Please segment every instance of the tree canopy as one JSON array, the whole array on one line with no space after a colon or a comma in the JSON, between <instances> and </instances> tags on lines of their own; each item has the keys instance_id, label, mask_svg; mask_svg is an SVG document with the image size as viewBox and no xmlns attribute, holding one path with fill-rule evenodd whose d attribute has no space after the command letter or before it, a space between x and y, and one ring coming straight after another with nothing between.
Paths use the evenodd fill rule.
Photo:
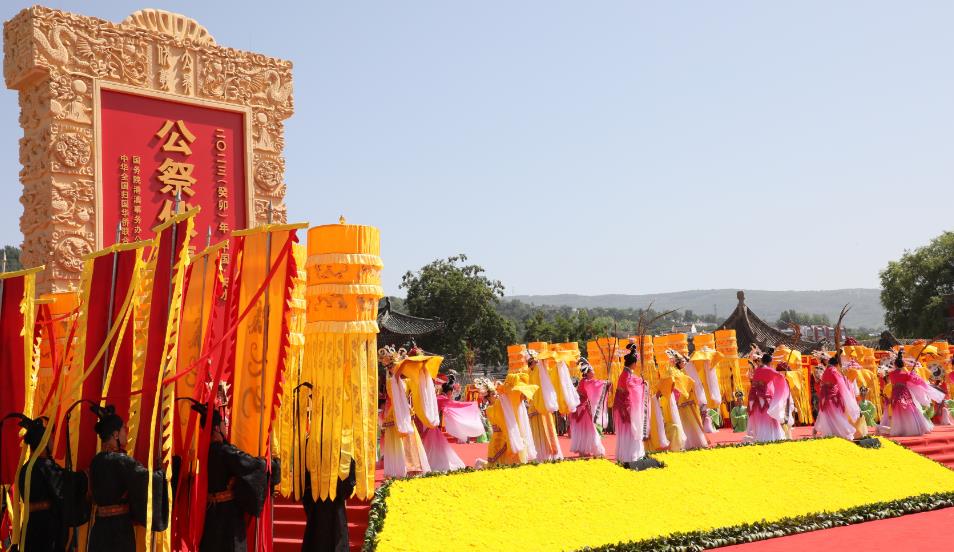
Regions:
<instances>
[{"instance_id":1,"label":"tree canopy","mask_svg":"<svg viewBox=\"0 0 954 552\"><path fill-rule=\"evenodd\" d=\"M513 343L517 340L515 325L497 312L496 307L506 288L500 281L488 278L480 265L466 264L467 256L461 254L444 259L438 259L426 265L416 272L409 271L404 274L400 287L406 290L405 306L412 315L421 317L438 318L446 324L444 331L424 337L421 344L427 350L452 357L463 358L470 353L475 353L478 362L489 364L502 364L506 362L506 345Z\"/></svg>"},{"instance_id":2,"label":"tree canopy","mask_svg":"<svg viewBox=\"0 0 954 552\"><path fill-rule=\"evenodd\" d=\"M800 313L793 309L782 311L775 325L780 328L787 328L789 323L793 323L801 325L832 325L828 316L824 314L814 314Z\"/></svg>"},{"instance_id":3,"label":"tree canopy","mask_svg":"<svg viewBox=\"0 0 954 552\"><path fill-rule=\"evenodd\" d=\"M3 251L0 255L0 265L2 264L5 253L7 263L6 261L5 271L10 272L19 270L23 268L20 259L21 250L17 247L8 245L3 247ZM0 270L4 269L4 267L0 266Z\"/></svg>"},{"instance_id":4,"label":"tree canopy","mask_svg":"<svg viewBox=\"0 0 954 552\"><path fill-rule=\"evenodd\" d=\"M899 337L933 337L945 331L944 306L944 295L954 293L954 232L945 232L925 246L904 253L899 260L890 262L880 275L882 289L881 302L885 309L885 320L890 329Z\"/></svg>"}]
</instances>

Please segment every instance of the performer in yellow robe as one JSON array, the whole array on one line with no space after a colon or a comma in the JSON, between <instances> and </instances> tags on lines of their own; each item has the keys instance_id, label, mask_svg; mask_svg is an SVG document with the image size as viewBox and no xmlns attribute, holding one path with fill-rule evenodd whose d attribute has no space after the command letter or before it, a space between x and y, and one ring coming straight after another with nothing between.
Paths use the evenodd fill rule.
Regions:
<instances>
[{"instance_id":1,"label":"performer in yellow robe","mask_svg":"<svg viewBox=\"0 0 954 552\"><path fill-rule=\"evenodd\" d=\"M412 407L408 397L409 392L405 372L411 373L418 369L418 362L406 362L408 353L403 349L395 351L393 347L386 347L379 350L379 360L387 369L386 394L387 398L382 415L383 436L382 441L382 452L384 459L384 473L386 477L400 477L429 472L430 468L422 441L416 425L413 420Z\"/></svg>"},{"instance_id":2,"label":"performer in yellow robe","mask_svg":"<svg viewBox=\"0 0 954 552\"><path fill-rule=\"evenodd\" d=\"M408 400L406 384L400 375L392 375L389 370L387 389L387 401L385 405L382 425L384 429L382 451L384 458L384 473L386 477L400 477L429 472L430 468L419 432L411 416L411 410Z\"/></svg>"},{"instance_id":3,"label":"performer in yellow robe","mask_svg":"<svg viewBox=\"0 0 954 552\"><path fill-rule=\"evenodd\" d=\"M673 352L673 359L674 367L670 367L660 382L660 390L662 394L662 408L667 417L667 432L670 442L670 450L688 450L708 447L708 441L702 426L701 406L698 402L695 387L695 381L683 371L688 360L677 353Z\"/></svg>"},{"instance_id":4,"label":"performer in yellow robe","mask_svg":"<svg viewBox=\"0 0 954 552\"><path fill-rule=\"evenodd\" d=\"M492 428L491 438L488 445L488 464L493 465L505 465L525 463L536 459L537 454L532 436L525 401L532 399L537 390L535 386L526 384L520 374L514 373L508 375L505 382L497 384L489 399L490 403L485 413Z\"/></svg>"},{"instance_id":5,"label":"performer in yellow robe","mask_svg":"<svg viewBox=\"0 0 954 552\"><path fill-rule=\"evenodd\" d=\"M640 366L640 377L648 383L650 395L649 424L649 436L645 444L647 452L652 452L665 450L671 445L667 436L665 418L660 403L659 380L660 382L659 371L654 360L650 359Z\"/></svg>"},{"instance_id":6,"label":"performer in yellow robe","mask_svg":"<svg viewBox=\"0 0 954 552\"><path fill-rule=\"evenodd\" d=\"M554 383L556 375L547 368L546 357L538 359L531 353L528 358L529 378L529 383L539 388L530 402L529 414L530 424L537 453L537 460L542 461L563 459L563 457L558 437L553 413L559 410L558 394Z\"/></svg>"}]
</instances>

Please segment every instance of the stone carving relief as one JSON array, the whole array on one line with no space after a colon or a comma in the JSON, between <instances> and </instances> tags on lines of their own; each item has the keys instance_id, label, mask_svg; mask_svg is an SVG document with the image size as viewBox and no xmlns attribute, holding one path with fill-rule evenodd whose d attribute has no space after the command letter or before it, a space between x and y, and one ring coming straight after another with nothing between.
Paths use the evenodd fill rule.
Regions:
<instances>
[{"instance_id":1,"label":"stone carving relief","mask_svg":"<svg viewBox=\"0 0 954 552\"><path fill-rule=\"evenodd\" d=\"M24 133L20 141L22 196L23 261L28 265L49 264L53 269L40 275L40 291L66 291L77 284L81 267L77 257L93 251L96 243L95 227L97 203L95 123L98 117L93 96L96 80L231 104L252 110L250 144L253 214L251 225L266 223L271 202L273 222L283 222L288 218L284 200L283 121L293 114L291 62L219 46L207 29L188 17L159 10L138 10L119 24L99 19L36 6L21 11L4 26L4 76L8 87L20 90L20 123Z\"/></svg>"},{"instance_id":2,"label":"stone carving relief","mask_svg":"<svg viewBox=\"0 0 954 552\"><path fill-rule=\"evenodd\" d=\"M276 160L267 158L265 159L258 159L254 171L254 181L257 188L269 195L275 195L282 185L284 168L280 159Z\"/></svg>"},{"instance_id":3,"label":"stone carving relief","mask_svg":"<svg viewBox=\"0 0 954 552\"><path fill-rule=\"evenodd\" d=\"M83 228L92 222L95 200L95 186L92 180L77 180L61 182L53 180L51 190L51 197L52 221L56 224L75 229Z\"/></svg>"}]
</instances>

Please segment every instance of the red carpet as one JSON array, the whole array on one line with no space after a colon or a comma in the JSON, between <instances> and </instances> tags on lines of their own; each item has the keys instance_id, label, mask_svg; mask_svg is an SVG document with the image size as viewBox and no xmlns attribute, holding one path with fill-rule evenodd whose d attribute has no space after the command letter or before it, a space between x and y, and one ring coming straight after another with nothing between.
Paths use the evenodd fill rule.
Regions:
<instances>
[{"instance_id":1,"label":"red carpet","mask_svg":"<svg viewBox=\"0 0 954 552\"><path fill-rule=\"evenodd\" d=\"M849 550L882 551L931 551L954 550L948 530L954 523L954 508L937 511L778 538L740 545L719 548L720 551L757 552L792 552L810 550L817 552L841 552ZM276 552L300 551L305 519L301 505L280 499L276 505L274 542ZM940 426L930 434L920 437L893 439L898 443L954 469L954 426ZM351 499L348 504L349 536L352 551L360 551L368 521L369 504ZM454 449L468 466L473 466L478 458L486 458L487 444L453 444ZM711 444L740 443L743 436L724 429L709 435ZM607 435L602 439L610 459L614 459L615 436ZM794 429L794 439L811 436L812 427L799 427ZM562 451L569 451L569 438L561 438ZM380 468L375 475L379 485L384 478Z\"/></svg>"}]
</instances>

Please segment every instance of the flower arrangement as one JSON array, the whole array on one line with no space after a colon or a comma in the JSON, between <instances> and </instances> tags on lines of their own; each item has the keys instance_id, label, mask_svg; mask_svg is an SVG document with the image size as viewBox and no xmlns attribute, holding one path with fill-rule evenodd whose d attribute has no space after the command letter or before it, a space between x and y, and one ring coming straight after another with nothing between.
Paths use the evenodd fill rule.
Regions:
<instances>
[{"instance_id":1,"label":"flower arrangement","mask_svg":"<svg viewBox=\"0 0 954 552\"><path fill-rule=\"evenodd\" d=\"M517 466L500 469L472 470L385 482L374 497L365 551L496 550L654 550L670 548L693 550L890 517L954 505L954 471L884 439L880 448L863 448L843 439L813 439L748 446L733 446L655 455L666 467L635 472L603 460L579 460Z\"/></svg>"}]
</instances>

